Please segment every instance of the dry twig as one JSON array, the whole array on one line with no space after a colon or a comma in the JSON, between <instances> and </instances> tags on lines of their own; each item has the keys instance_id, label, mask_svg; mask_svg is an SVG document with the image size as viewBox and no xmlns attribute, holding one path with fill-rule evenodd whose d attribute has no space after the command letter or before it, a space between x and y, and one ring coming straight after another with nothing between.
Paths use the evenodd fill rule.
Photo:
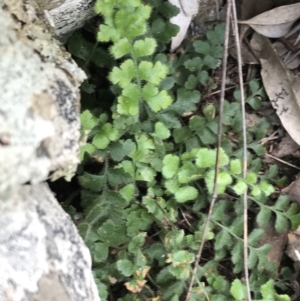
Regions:
<instances>
[{"instance_id":1,"label":"dry twig","mask_svg":"<svg viewBox=\"0 0 300 301\"><path fill-rule=\"evenodd\" d=\"M228 47L229 41L230 16L231 8L231 1L228 1L226 16L225 39L224 44L224 48L222 66L222 77L220 99L219 119L218 126L218 145L217 149L215 171L214 186L212 198L207 218L205 224L201 241L195 260L195 264L186 297L185 301L188 301L190 298L195 279L198 269L205 241L205 239L208 229L209 222L211 217L213 208L217 199L217 195L218 185L217 186L220 161L220 152L222 137L222 131L223 113L225 90L225 84L227 68Z\"/></svg>"},{"instance_id":2,"label":"dry twig","mask_svg":"<svg viewBox=\"0 0 300 301\"><path fill-rule=\"evenodd\" d=\"M231 0L228 2L232 2L232 12L233 30L235 38L236 47L238 62L238 66L239 82L241 93L241 99L242 119L243 131L242 129L243 135L243 178L246 179L247 173L247 149L246 126L246 122L245 101L245 97L243 81L242 68L242 62L240 42L237 21L236 5L235 0ZM248 209L247 194L247 190L243 193L244 213L244 267L245 281L247 289L247 300L251 301L251 295L249 279L248 262Z\"/></svg>"}]
</instances>

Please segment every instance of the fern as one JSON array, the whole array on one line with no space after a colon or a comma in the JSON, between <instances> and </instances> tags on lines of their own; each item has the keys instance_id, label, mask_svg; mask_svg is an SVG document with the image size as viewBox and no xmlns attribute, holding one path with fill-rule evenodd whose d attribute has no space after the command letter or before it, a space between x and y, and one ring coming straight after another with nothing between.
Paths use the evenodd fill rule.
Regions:
<instances>
[{"instance_id":1,"label":"fern","mask_svg":"<svg viewBox=\"0 0 300 301\"><path fill-rule=\"evenodd\" d=\"M207 208L213 189L218 120L216 107L212 104L203 103L201 93L217 87L211 77L211 70L218 68L222 56L223 26L208 30L204 38L191 42L182 55L162 53L178 29L166 20L178 13L178 9L166 1L156 0L97 0L95 9L103 18L97 37L100 46L94 47L93 53L88 52L91 43L80 41L78 34L71 39L70 48L80 60L92 60L99 66L107 68L110 88L108 100L101 109L84 104L84 109L81 115L83 144L80 154L82 163L78 171L81 188L83 218L78 225L79 231L91 250L96 281L102 299L106 301L108 288L120 292L118 301L135 300L180 300L186 291L199 243L202 237ZM273 203L272 196L277 179L278 170L273 166L264 174L258 173L263 169L260 157L266 150L256 142L262 138L268 125L264 119L257 127L250 128L248 133L250 162L247 178L243 179L240 146L241 122L238 102L224 102L224 132L235 136L235 145L224 135L220 157L220 172L218 178L218 191L219 197L213 212L206 239L208 253L207 262L200 267L190 300L241 300L245 297L244 286L239 279L232 281L221 273L220 261L227 260L227 274L240 279L243 266L243 222L242 218L243 206L240 197L246 190L249 195L251 209L258 212L256 218L258 229L252 225L249 237L249 266L252 292L258 300L267 296L270 300L289 300L275 292L273 283L266 280L275 266L266 259L271 246L258 246L265 225L274 215L276 231L281 232L290 225L294 228L299 224L300 216L297 208L286 197L280 197ZM250 95L247 101L253 108L259 107L259 97L263 96L263 91L258 82L253 81L249 83ZM87 80L83 93L91 96L95 91L93 84ZM239 90L234 93L235 100L239 101ZM103 42L109 48L108 52L101 48ZM106 60L99 58L104 51Z\"/></svg>"}]
</instances>

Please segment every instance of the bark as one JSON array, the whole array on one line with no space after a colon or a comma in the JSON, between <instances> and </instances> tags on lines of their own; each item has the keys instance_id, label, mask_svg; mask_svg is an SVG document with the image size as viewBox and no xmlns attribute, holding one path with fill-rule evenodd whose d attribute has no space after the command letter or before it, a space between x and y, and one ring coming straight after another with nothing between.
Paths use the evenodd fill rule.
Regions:
<instances>
[{"instance_id":1,"label":"bark","mask_svg":"<svg viewBox=\"0 0 300 301\"><path fill-rule=\"evenodd\" d=\"M79 86L85 78L85 74L76 64L47 27L44 18L35 1L21 0L0 0L0 22L2 31L0 35L0 84L1 88L0 127L0 301L100 301L92 274L90 254L72 222L57 202L47 185L43 182L50 176L53 180L62 176L69 180L75 172L79 162L78 157L80 133L79 110Z\"/></svg>"},{"instance_id":2,"label":"bark","mask_svg":"<svg viewBox=\"0 0 300 301\"><path fill-rule=\"evenodd\" d=\"M67 39L72 33L72 32L81 27L90 19L96 15L93 8L95 0L50 0L46 1L42 0L38 0L47 20L54 30L57 39L64 43Z\"/></svg>"}]
</instances>

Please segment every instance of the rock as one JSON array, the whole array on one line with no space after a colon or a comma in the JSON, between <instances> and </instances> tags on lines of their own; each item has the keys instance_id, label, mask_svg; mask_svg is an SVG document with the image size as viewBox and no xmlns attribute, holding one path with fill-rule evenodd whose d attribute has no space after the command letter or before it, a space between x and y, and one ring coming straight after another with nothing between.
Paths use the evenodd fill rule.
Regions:
<instances>
[{"instance_id":1,"label":"rock","mask_svg":"<svg viewBox=\"0 0 300 301\"><path fill-rule=\"evenodd\" d=\"M1 214L0 229L0 301L100 301L97 291L91 271L91 259L89 251L78 234L77 229L70 218L57 202L46 183L34 185L25 185L15 191L8 200L0 199L0 210Z\"/></svg>"},{"instance_id":2,"label":"rock","mask_svg":"<svg viewBox=\"0 0 300 301\"><path fill-rule=\"evenodd\" d=\"M59 177L71 178L77 169L80 133L79 108L79 86L86 76L59 42L53 38L54 33L46 26L45 17L34 0L0 0L0 22L2 31L0 37L0 77L1 95L0 118L0 289L0 301L100 301L91 269L91 259L90 254L71 219L60 206L45 182L49 177L53 180ZM57 0L49 0L53 5L61 2ZM44 3L48 1L38 0Z\"/></svg>"}]
</instances>

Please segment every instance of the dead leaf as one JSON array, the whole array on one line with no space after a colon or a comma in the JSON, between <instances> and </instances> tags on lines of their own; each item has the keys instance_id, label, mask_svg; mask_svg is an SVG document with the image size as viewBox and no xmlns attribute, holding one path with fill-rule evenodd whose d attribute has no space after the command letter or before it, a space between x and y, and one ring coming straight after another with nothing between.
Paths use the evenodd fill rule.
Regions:
<instances>
[{"instance_id":1,"label":"dead leaf","mask_svg":"<svg viewBox=\"0 0 300 301\"><path fill-rule=\"evenodd\" d=\"M300 175L299 173L296 177L296 180L292 182L289 186L283 189L282 190L281 192L288 195L292 201L297 202L300 206Z\"/></svg>"},{"instance_id":2,"label":"dead leaf","mask_svg":"<svg viewBox=\"0 0 300 301\"><path fill-rule=\"evenodd\" d=\"M268 261L271 262L275 263L277 268L273 273L277 273L280 265L287 239L287 236L289 229L287 229L282 233L277 233L275 229L275 218L273 217L264 228L264 233L257 246L258 247L262 246L266 244L270 244L272 247L267 256Z\"/></svg>"},{"instance_id":3,"label":"dead leaf","mask_svg":"<svg viewBox=\"0 0 300 301\"><path fill-rule=\"evenodd\" d=\"M293 87L292 76L286 68L285 68L276 54L270 42L267 38L261 36L261 57L260 61L262 66L261 76L262 76L263 83L272 105L280 119L283 126L295 142L300 145L300 110L296 100L298 99L300 103L300 93L295 94L294 90L298 87Z\"/></svg>"},{"instance_id":4,"label":"dead leaf","mask_svg":"<svg viewBox=\"0 0 300 301\"><path fill-rule=\"evenodd\" d=\"M300 58L296 55L290 52L286 45L280 41L276 41L276 42L272 44L277 54L281 59L281 60L287 69L293 70L297 68L300 64ZM293 43L292 41L291 44Z\"/></svg>"},{"instance_id":5,"label":"dead leaf","mask_svg":"<svg viewBox=\"0 0 300 301\"><path fill-rule=\"evenodd\" d=\"M298 144L286 133L286 135L285 136L272 152L271 155L278 158L282 158L286 156L293 155L291 156L299 157L300 155L300 151L299 153L300 148Z\"/></svg>"},{"instance_id":6,"label":"dead leaf","mask_svg":"<svg viewBox=\"0 0 300 301\"><path fill-rule=\"evenodd\" d=\"M299 228L295 231L293 231L288 234L288 240L286 253L293 261L298 262L300 261L300 257L299 259L300 253L300 238L299 234L300 228Z\"/></svg>"},{"instance_id":7,"label":"dead leaf","mask_svg":"<svg viewBox=\"0 0 300 301\"><path fill-rule=\"evenodd\" d=\"M256 16L265 12L272 8L274 5L274 0L263 0L265 1L259 0L243 0L241 6L241 15L239 19L242 20L246 20Z\"/></svg>"},{"instance_id":8,"label":"dead leaf","mask_svg":"<svg viewBox=\"0 0 300 301\"><path fill-rule=\"evenodd\" d=\"M292 26L295 22L300 16L300 3L278 7L258 15L250 19L243 21L239 21L240 24L246 24L250 26L257 32L262 35L266 37L273 38L277 38L282 37L288 33Z\"/></svg>"}]
</instances>

